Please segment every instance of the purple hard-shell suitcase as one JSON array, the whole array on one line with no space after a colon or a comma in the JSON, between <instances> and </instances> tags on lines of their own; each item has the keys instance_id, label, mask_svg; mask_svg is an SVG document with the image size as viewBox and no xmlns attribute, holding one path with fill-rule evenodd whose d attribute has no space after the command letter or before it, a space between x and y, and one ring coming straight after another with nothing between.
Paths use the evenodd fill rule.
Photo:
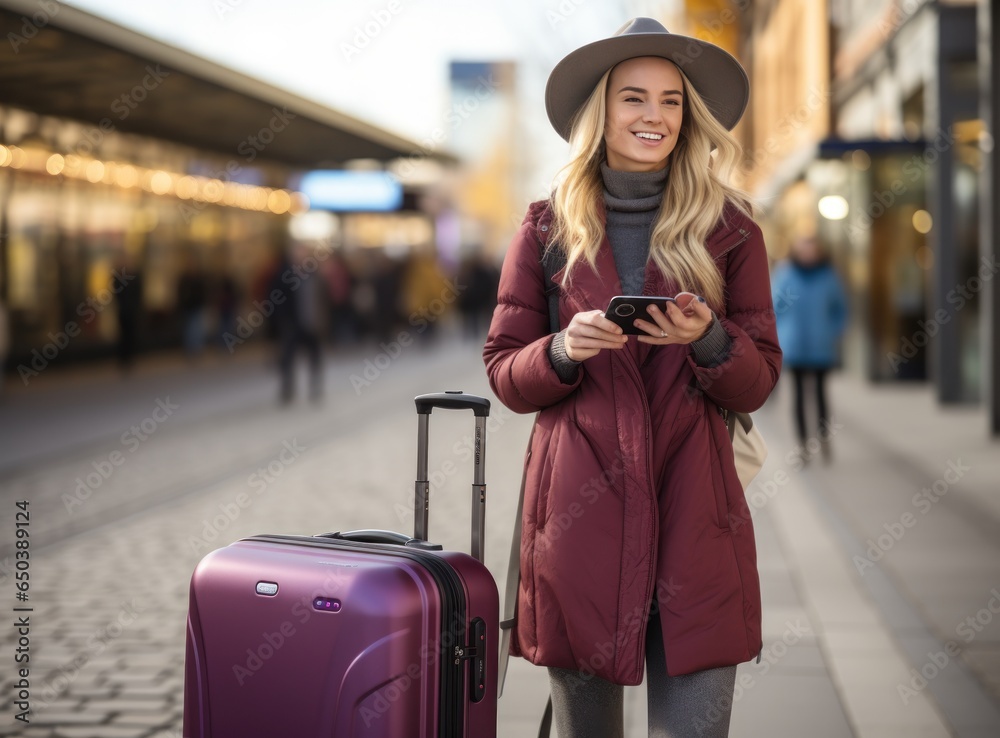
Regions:
<instances>
[{"instance_id":1,"label":"purple hard-shell suitcase","mask_svg":"<svg viewBox=\"0 0 1000 738\"><path fill-rule=\"evenodd\" d=\"M496 736L499 597L495 581L482 562L485 506L485 431L490 402L461 392L417 396L418 436L415 537L375 530L309 536L262 535L244 539L208 554L197 567L191 580L185 673L183 734L185 738L490 738ZM428 420L433 407L474 410L476 418L474 462L472 556L428 543Z\"/></svg>"}]
</instances>

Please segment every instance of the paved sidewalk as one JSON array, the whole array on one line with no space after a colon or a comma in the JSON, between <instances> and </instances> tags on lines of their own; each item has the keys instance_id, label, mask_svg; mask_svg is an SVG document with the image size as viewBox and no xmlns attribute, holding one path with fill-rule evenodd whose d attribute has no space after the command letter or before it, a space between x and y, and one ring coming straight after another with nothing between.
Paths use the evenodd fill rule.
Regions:
<instances>
[{"instance_id":1,"label":"paved sidewalk","mask_svg":"<svg viewBox=\"0 0 1000 738\"><path fill-rule=\"evenodd\" d=\"M935 403L928 387L916 385L874 386L841 376L836 378L831 393L836 422L835 463L829 467L813 464L800 474L800 490L791 485L767 506L778 523L800 575L803 593L851 724L858 736L995 736L1000 734L1000 489L1000 445L986 436L986 415L976 407L942 408ZM789 417L783 392L769 409Z\"/></svg>"},{"instance_id":2,"label":"paved sidewalk","mask_svg":"<svg viewBox=\"0 0 1000 738\"><path fill-rule=\"evenodd\" d=\"M410 530L414 446L413 394L454 387L490 396L476 346L445 342L431 351L406 351L358 396L349 381L374 354L362 352L329 363L327 403L318 409L301 402L281 411L273 405L274 377L239 363L221 372L144 373L129 394L102 394L116 382L91 376L84 398L51 381L46 422L62 413L84 425L99 397L104 431L79 448L59 441L54 455L37 446L38 462L8 471L0 495L0 532L13 530L13 499L31 498L42 546L32 553L32 725L26 729L13 721L13 669L0 670L0 734L52 738L179 738L185 616L189 575L206 550L255 533L312 533L363 526ZM1000 735L1000 619L990 609L993 588L1000 589L999 447L986 439L982 414L974 410L940 410L923 387L873 387L835 376L831 392L838 428L831 467L816 462L800 470L790 438L785 388L757 415L771 451L767 465L747 493L754 511L764 603L765 659L740 666L731 734L734 738L989 736ZM532 417L514 415L495 402L489 432L487 566L503 582L523 453ZM469 434L468 417L436 413L432 424L431 469L439 472L432 494L431 538L449 547L468 549L468 475L454 444ZM69 512L59 498L93 462L123 448L118 435L166 391L182 406L80 508ZM500 706L500 737L534 736L548 689L545 670L515 659ZM626 690L626 736L645 736L644 691L642 687ZM254 501L235 518L213 526L222 509L243 493ZM264 485L254 474L280 460L285 442L305 448L289 462L275 466ZM0 628L0 650L13 655L15 631ZM5 567L0 585L13 600L13 580ZM931 490L937 501L916 502L922 488ZM12 546L13 533L0 533L0 545Z\"/></svg>"},{"instance_id":3,"label":"paved sidewalk","mask_svg":"<svg viewBox=\"0 0 1000 738\"><path fill-rule=\"evenodd\" d=\"M788 387L781 386L756 416L770 447L769 460L747 492L754 516L764 608L764 660L739 667L731 732L733 738L767 735L878 738L928 737L994 738L1000 734L1000 482L1000 444L987 438L985 413L975 408L942 408L935 403L927 386L875 386L838 374L829 390L836 423L833 464L824 465L819 454L803 465L799 445L792 437ZM518 703L500 711L516 728L509 735L528 735L544 702L545 679L525 665L518 674L525 684L515 686ZM627 737L646 736L643 688L627 691ZM808 439L805 449L819 452L818 439Z\"/></svg>"}]
</instances>

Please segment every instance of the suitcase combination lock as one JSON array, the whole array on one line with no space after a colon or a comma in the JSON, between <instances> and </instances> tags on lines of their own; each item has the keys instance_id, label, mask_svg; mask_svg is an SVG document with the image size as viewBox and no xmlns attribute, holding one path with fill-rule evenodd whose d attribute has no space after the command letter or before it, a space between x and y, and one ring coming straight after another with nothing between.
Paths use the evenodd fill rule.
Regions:
<instances>
[{"instance_id":1,"label":"suitcase combination lock","mask_svg":"<svg viewBox=\"0 0 1000 738\"><path fill-rule=\"evenodd\" d=\"M486 691L486 624L482 618L476 618L472 621L470 630L472 637L468 646L455 646L454 651L454 664L459 666L464 659L470 662L470 698L472 702L479 702L484 698Z\"/></svg>"}]
</instances>

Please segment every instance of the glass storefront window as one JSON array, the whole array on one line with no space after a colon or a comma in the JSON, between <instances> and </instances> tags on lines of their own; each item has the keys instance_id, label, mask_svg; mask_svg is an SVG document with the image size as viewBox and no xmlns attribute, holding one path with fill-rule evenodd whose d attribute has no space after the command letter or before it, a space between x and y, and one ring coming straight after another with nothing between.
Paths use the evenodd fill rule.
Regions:
<instances>
[{"instance_id":1,"label":"glass storefront window","mask_svg":"<svg viewBox=\"0 0 1000 738\"><path fill-rule=\"evenodd\" d=\"M955 138L953 186L954 232L951 238L958 261L958 271L962 309L957 311L960 352L959 371L959 398L965 402L976 402L981 398L982 376L982 340L980 328L981 302L980 295L983 285L978 275L980 267L979 217L981 154L979 142L984 127L981 120L957 122L954 127Z\"/></svg>"},{"instance_id":2,"label":"glass storefront window","mask_svg":"<svg viewBox=\"0 0 1000 738\"><path fill-rule=\"evenodd\" d=\"M258 294L286 240L288 214L305 210L309 204L295 192L283 189L292 172L286 167L272 164L240 168L234 175L219 156L162 140L110 132L97 145L79 146L84 129L78 124L0 106L0 119L6 140L0 142L0 223L8 236L0 247L0 290L9 318L10 365L16 367L41 353L49 361L112 355L123 328L119 307L135 317L127 322L138 335L139 348L177 347L181 336L177 305L179 276L190 262L203 271L211 313L217 296L229 314L245 309ZM121 275L127 275L128 293L121 292ZM62 338L72 330L71 341Z\"/></svg>"},{"instance_id":3,"label":"glass storefront window","mask_svg":"<svg viewBox=\"0 0 1000 738\"><path fill-rule=\"evenodd\" d=\"M821 239L830 246L849 286L852 320L846 339L847 351L846 362L875 381L922 380L927 378L927 345L920 337L920 321L926 317L931 261L928 257L926 230L917 214L926 212L928 162L922 147L897 145L835 150L830 158L814 163L817 194L846 200L846 217L835 219L820 217L819 226Z\"/></svg>"}]
</instances>

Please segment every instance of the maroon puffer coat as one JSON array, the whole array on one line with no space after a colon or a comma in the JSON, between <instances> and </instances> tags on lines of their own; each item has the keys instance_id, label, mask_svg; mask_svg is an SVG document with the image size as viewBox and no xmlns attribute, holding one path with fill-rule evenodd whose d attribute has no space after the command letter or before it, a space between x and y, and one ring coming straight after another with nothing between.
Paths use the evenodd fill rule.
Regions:
<instances>
[{"instance_id":1,"label":"maroon puffer coat","mask_svg":"<svg viewBox=\"0 0 1000 738\"><path fill-rule=\"evenodd\" d=\"M750 660L761 652L761 610L754 538L744 494L735 469L729 436L719 408L752 412L763 404L777 382L781 359L776 334L763 236L755 223L730 206L706 243L726 281L726 306L716 314L733 340L730 357L714 370L696 366L686 345L648 346L631 339L624 350L605 350L582 364L575 384L562 384L547 358L551 335L538 245L547 239L552 213L545 201L533 203L505 258L495 312L484 351L491 388L513 412L538 412L525 463L526 478L517 625L510 650L536 664L586 671L623 685L642 682L647 614L657 611L664 638L668 673L678 675ZM565 327L576 312L605 308L621 290L610 246L605 238L597 257L597 273L585 263L575 265L570 288L559 295L560 324ZM649 263L643 293L671 296L679 290Z\"/></svg>"}]
</instances>

